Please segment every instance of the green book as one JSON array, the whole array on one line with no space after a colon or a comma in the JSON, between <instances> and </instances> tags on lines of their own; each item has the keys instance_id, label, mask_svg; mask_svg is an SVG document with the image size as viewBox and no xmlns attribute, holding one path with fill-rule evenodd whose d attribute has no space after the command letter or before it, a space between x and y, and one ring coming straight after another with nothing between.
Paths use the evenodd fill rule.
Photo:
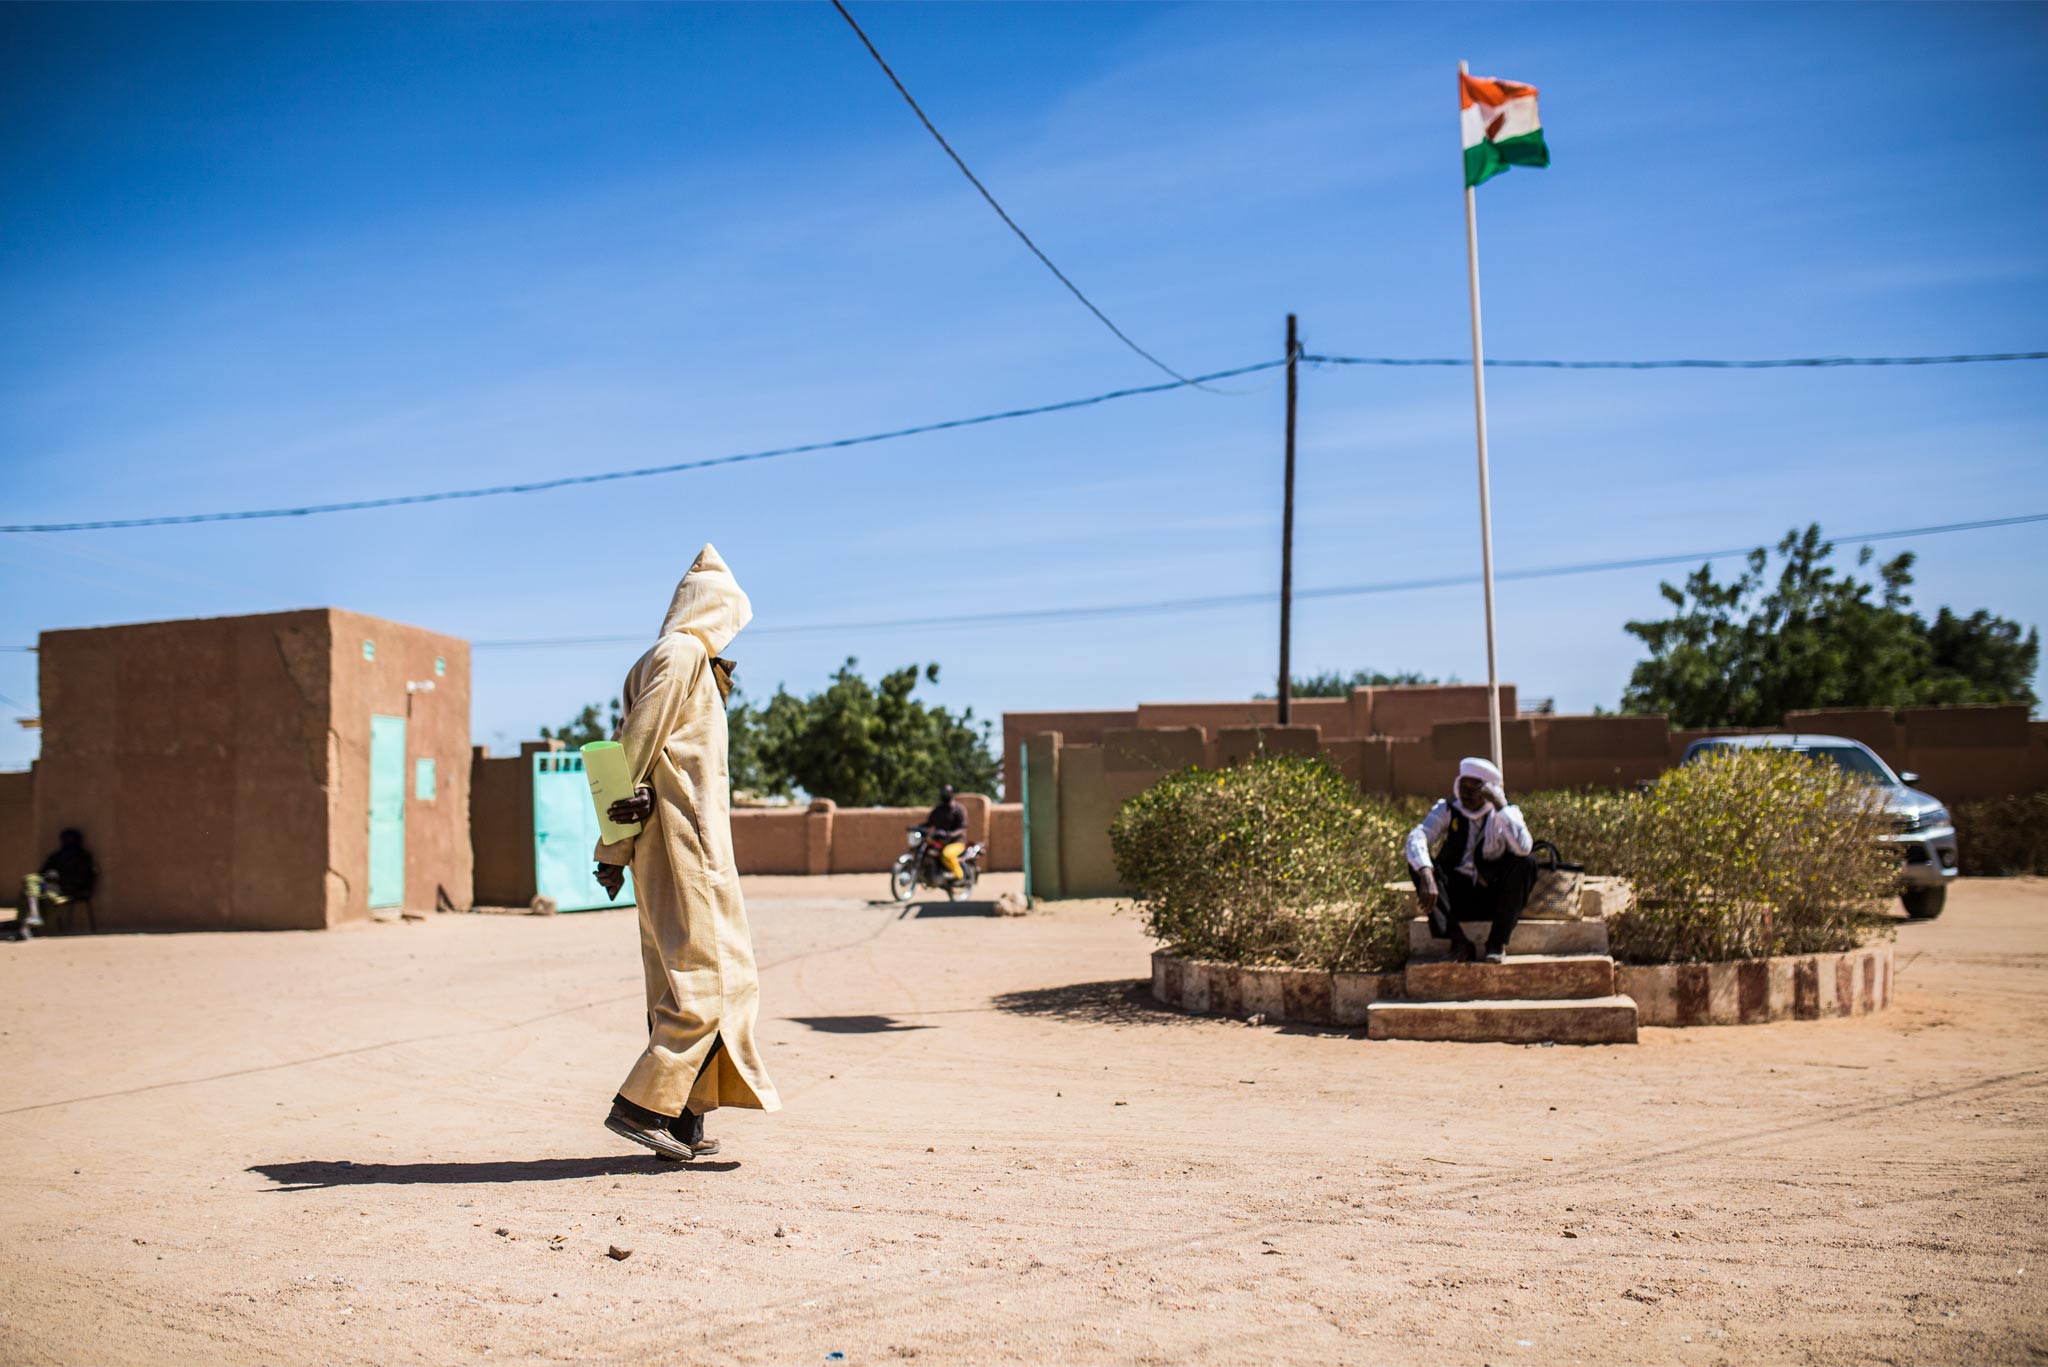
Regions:
<instances>
[{"instance_id":1,"label":"green book","mask_svg":"<svg viewBox=\"0 0 2048 1367\"><path fill-rule=\"evenodd\" d=\"M604 843L615 843L638 835L643 829L642 823L623 825L613 822L607 814L611 804L634 795L634 786L623 747L618 742L606 740L589 743L580 747L584 766Z\"/></svg>"}]
</instances>

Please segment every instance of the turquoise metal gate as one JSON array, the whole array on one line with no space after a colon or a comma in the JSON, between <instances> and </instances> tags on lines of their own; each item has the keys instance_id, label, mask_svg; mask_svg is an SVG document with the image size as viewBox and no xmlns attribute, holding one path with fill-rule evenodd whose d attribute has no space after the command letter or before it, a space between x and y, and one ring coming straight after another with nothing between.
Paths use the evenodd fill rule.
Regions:
<instances>
[{"instance_id":1,"label":"turquoise metal gate","mask_svg":"<svg viewBox=\"0 0 2048 1367\"><path fill-rule=\"evenodd\" d=\"M599 838L599 827L580 753L559 751L533 753L532 789L535 839L535 884L537 895L552 901L560 912L634 905L634 891L630 873L617 900L609 899L594 877L593 850Z\"/></svg>"}]
</instances>

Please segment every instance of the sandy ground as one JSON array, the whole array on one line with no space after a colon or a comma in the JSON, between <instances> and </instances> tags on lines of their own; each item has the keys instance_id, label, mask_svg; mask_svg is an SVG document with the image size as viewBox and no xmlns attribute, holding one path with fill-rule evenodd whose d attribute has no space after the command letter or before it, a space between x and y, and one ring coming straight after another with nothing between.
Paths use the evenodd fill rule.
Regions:
<instances>
[{"instance_id":1,"label":"sandy ground","mask_svg":"<svg viewBox=\"0 0 2048 1367\"><path fill-rule=\"evenodd\" d=\"M598 1123L645 1030L631 913L536 918L452 915L328 934L93 938L0 945L0 1133L7 1155L0 1223L0 1358L10 1363L442 1363L517 1360L639 1363L1065 1363L2042 1362L2048 1353L2048 882L1965 884L1941 921L1899 928L1899 1005L1875 1018L1726 1029L1646 1030L1640 1046L1593 1049L1371 1042L1345 1033L1254 1027L1163 1012L1134 990L1148 948L1133 917L1101 902L998 920L973 907L873 905L876 878L749 880L764 981L763 1044L787 1110L713 1116L723 1155L682 1169L635 1156Z\"/></svg>"}]
</instances>

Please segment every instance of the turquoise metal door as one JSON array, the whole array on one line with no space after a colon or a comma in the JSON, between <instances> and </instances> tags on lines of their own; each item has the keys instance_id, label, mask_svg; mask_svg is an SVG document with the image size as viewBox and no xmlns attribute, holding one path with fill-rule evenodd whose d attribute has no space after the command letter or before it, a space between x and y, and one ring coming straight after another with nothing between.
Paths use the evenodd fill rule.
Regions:
<instances>
[{"instance_id":1,"label":"turquoise metal door","mask_svg":"<svg viewBox=\"0 0 2048 1367\"><path fill-rule=\"evenodd\" d=\"M402 906L405 897L406 720L401 717L372 716L371 723L368 864L368 905L372 908Z\"/></svg>"},{"instance_id":2,"label":"turquoise metal door","mask_svg":"<svg viewBox=\"0 0 2048 1367\"><path fill-rule=\"evenodd\" d=\"M601 833L581 755L569 752L535 752L532 779L535 843L535 883L537 895L553 900L559 912L635 905L630 871L617 900L609 899L595 878L593 851Z\"/></svg>"}]
</instances>

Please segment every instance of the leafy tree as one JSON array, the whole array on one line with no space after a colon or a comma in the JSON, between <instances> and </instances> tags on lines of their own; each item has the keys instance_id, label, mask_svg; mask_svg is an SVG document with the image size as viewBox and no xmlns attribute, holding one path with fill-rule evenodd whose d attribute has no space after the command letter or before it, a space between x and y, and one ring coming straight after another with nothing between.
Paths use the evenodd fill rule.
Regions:
<instances>
[{"instance_id":1,"label":"leafy tree","mask_svg":"<svg viewBox=\"0 0 2048 1367\"><path fill-rule=\"evenodd\" d=\"M850 657L823 692L802 699L782 688L760 709L743 704L738 716L730 712L735 785L782 796L796 790L849 805L920 805L930 801L940 784L950 782L963 791L993 792L999 765L990 747L991 723L976 720L970 708L957 717L943 707L927 705L911 696L920 681L937 682L939 665L905 666L869 684Z\"/></svg>"},{"instance_id":2,"label":"leafy tree","mask_svg":"<svg viewBox=\"0 0 2048 1367\"><path fill-rule=\"evenodd\" d=\"M1291 695L1296 698L1321 697L1346 697L1354 687L1431 685L1441 683L1440 679L1410 671L1388 674L1377 670L1361 669L1347 675L1337 671L1326 671L1310 676L1297 676L1292 679ZM1254 696L1260 700L1273 698L1273 693L1261 693Z\"/></svg>"},{"instance_id":3,"label":"leafy tree","mask_svg":"<svg viewBox=\"0 0 2048 1367\"><path fill-rule=\"evenodd\" d=\"M789 785L775 781L765 770L761 753L762 725L762 709L755 708L746 698L741 687L736 684L727 699L728 741L728 771L734 792L758 796L789 796Z\"/></svg>"},{"instance_id":4,"label":"leafy tree","mask_svg":"<svg viewBox=\"0 0 2048 1367\"><path fill-rule=\"evenodd\" d=\"M1746 571L1730 584L1718 583L1704 564L1677 589L1666 582L1660 590L1676 611L1668 620L1627 622L1625 629L1648 647L1650 657L1636 665L1621 701L1624 713L1664 712L1680 727L1775 725L1787 711L1810 708L2037 701L2030 683L2039 657L2039 632L1981 610L1963 618L1944 608L1931 625L1910 609L1911 552L1874 564L1874 584L1827 564L1833 550L1816 525L1788 533L1775 549L1782 563L1774 584L1765 577L1770 555L1761 547L1749 554ZM1873 552L1864 546L1857 567L1872 567Z\"/></svg>"},{"instance_id":5,"label":"leafy tree","mask_svg":"<svg viewBox=\"0 0 2048 1367\"><path fill-rule=\"evenodd\" d=\"M939 665L905 666L870 685L850 657L826 690L804 699L781 688L765 704L756 705L736 686L727 701L728 767L734 789L759 796L787 797L799 791L849 805L924 805L948 781L964 792L993 793L999 765L990 745L992 723L976 720L971 708L957 716L911 697L920 680L936 683ZM599 706L593 703L562 729L542 728L542 737L576 744L610 735L598 722ZM611 702L613 726L617 725L620 704Z\"/></svg>"},{"instance_id":6,"label":"leafy tree","mask_svg":"<svg viewBox=\"0 0 2048 1367\"><path fill-rule=\"evenodd\" d=\"M594 702L585 706L581 712L560 728L540 727L541 739L564 742L570 749L595 741L609 739L621 720L622 708L620 700L615 698L609 702L609 725L600 719L600 704Z\"/></svg>"},{"instance_id":7,"label":"leafy tree","mask_svg":"<svg viewBox=\"0 0 2048 1367\"><path fill-rule=\"evenodd\" d=\"M1994 616L1981 608L1965 619L1944 606L1927 629L1927 640L1932 653L1936 695L1927 700L1942 703L2036 702L2029 684L2037 666L2039 651L2038 630L2030 628L2023 634L2019 623Z\"/></svg>"}]
</instances>

